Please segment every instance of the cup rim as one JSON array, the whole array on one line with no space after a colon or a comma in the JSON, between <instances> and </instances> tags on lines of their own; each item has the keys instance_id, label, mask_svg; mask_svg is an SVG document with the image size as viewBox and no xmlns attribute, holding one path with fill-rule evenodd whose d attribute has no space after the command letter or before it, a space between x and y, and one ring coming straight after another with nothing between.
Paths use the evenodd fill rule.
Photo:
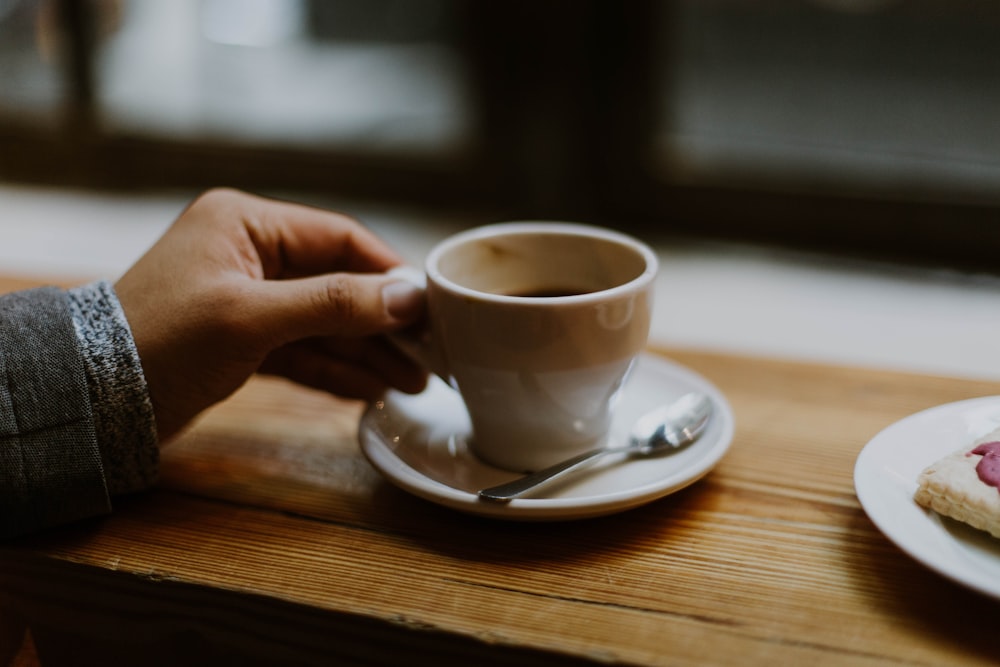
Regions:
<instances>
[{"instance_id":1,"label":"cup rim","mask_svg":"<svg viewBox=\"0 0 1000 667\"><path fill-rule=\"evenodd\" d=\"M430 281L455 294L474 298L480 301L507 304L550 306L556 304L584 304L591 301L602 301L617 295L642 289L653 281L658 271L659 260L650 246L634 236L608 228L582 223L541 220L525 220L487 224L459 232L437 244L426 257L424 270ZM560 235L595 238L615 243L633 250L643 258L645 265L643 272L631 280L607 289L567 296L536 297L499 294L473 289L459 284L445 277L438 268L441 257L456 246L470 241L504 234L529 231Z\"/></svg>"}]
</instances>

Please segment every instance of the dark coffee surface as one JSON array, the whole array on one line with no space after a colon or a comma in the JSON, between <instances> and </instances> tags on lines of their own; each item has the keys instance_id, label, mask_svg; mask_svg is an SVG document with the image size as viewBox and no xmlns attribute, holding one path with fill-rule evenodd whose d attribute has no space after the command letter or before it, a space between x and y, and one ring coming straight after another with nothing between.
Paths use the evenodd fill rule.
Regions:
<instances>
[{"instance_id":1,"label":"dark coffee surface","mask_svg":"<svg viewBox=\"0 0 1000 667\"><path fill-rule=\"evenodd\" d=\"M594 290L585 288L564 286L543 286L526 290L510 292L505 293L508 296L512 296L532 298L546 298L578 295L588 293Z\"/></svg>"}]
</instances>

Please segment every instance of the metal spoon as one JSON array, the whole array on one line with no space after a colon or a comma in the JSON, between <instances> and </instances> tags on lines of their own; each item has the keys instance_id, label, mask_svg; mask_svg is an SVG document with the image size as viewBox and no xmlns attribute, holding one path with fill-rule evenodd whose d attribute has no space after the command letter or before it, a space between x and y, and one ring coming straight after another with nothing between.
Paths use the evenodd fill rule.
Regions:
<instances>
[{"instance_id":1,"label":"metal spoon","mask_svg":"<svg viewBox=\"0 0 1000 667\"><path fill-rule=\"evenodd\" d=\"M709 422L713 408L710 398L704 394L693 392L685 395L670 404L657 408L639 418L633 426L627 445L595 449L507 483L480 490L478 496L483 500L501 503L508 502L543 484L563 475L603 455L618 453L626 453L631 457L652 455L679 448L696 440Z\"/></svg>"}]
</instances>

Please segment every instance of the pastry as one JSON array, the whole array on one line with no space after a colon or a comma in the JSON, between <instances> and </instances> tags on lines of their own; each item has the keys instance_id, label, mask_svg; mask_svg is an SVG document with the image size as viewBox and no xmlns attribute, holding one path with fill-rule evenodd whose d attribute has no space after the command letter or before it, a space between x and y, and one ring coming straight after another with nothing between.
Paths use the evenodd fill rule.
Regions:
<instances>
[{"instance_id":1,"label":"pastry","mask_svg":"<svg viewBox=\"0 0 1000 667\"><path fill-rule=\"evenodd\" d=\"M1000 539L1000 428L973 443L935 462L922 471L918 479L918 488L914 497L917 503L942 515L950 517L989 533Z\"/></svg>"}]
</instances>

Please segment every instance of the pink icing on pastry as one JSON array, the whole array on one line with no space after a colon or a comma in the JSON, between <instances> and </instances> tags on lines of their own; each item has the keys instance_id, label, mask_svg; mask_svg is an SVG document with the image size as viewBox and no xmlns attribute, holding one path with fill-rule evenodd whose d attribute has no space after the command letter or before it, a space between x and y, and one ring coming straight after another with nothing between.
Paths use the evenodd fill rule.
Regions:
<instances>
[{"instance_id":1,"label":"pink icing on pastry","mask_svg":"<svg viewBox=\"0 0 1000 667\"><path fill-rule=\"evenodd\" d=\"M981 444L970 453L980 455L983 457L976 466L976 470L980 480L989 485L997 487L1000 492L1000 441L994 441Z\"/></svg>"}]
</instances>

